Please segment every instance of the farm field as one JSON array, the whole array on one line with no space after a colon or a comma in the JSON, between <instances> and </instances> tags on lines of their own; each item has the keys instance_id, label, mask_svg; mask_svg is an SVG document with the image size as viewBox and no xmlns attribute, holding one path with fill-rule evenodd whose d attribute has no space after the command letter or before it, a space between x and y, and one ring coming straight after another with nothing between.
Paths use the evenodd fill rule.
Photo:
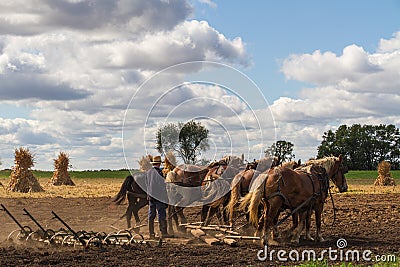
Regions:
<instances>
[{"instance_id":1,"label":"farm field","mask_svg":"<svg viewBox=\"0 0 400 267\"><path fill-rule=\"evenodd\" d=\"M87 250L65 247L57 248L16 246L5 241L9 233L18 227L4 212L0 212L0 266L155 266L274 266L281 265L292 266L300 262L281 262L276 260L262 262L257 259L257 252L262 248L259 244L240 240L238 247L230 247L226 245L209 246L181 233L177 233L175 238L171 238L159 248L154 245L150 247L140 244L130 247L115 247L91 248ZM328 248L336 249L336 241L341 237L347 241L347 248L353 250L371 250L373 255L396 255L397 262L379 266L399 266L400 248L400 194L399 187L374 187L373 182L378 173L364 178L350 172L348 174L349 193L333 194L335 206L337 210L336 219L333 225L333 209L330 200L326 204L322 233L326 241L321 243L316 243L302 240L299 246L288 244L270 248L277 250L314 250L319 253ZM106 173L98 172L89 176L87 173L71 174L73 180L77 185L73 187L65 186L56 187L45 184L50 180L51 172L36 175L46 192L26 194L5 192L0 186L0 203L4 204L22 223L35 227L28 217L22 215L22 209L25 208L48 228L57 229L63 225L52 219L51 210L59 215L75 229L102 232L113 232L111 225L120 229L124 228L126 224L124 219L119 219L126 209L126 205L116 206L112 204L112 198L117 192L126 174L118 172ZM198 213L200 209L198 207L185 209L185 213L190 223L200 220ZM9 179L4 171L0 173L0 182L5 186ZM146 221L147 208L140 210L140 216ZM352 263L369 267L370 262L361 261ZM336 264L340 267L341 262L329 261L329 266ZM140 232L147 236L147 227L143 227ZM396 184L400 183L397 177Z\"/></svg>"}]
</instances>

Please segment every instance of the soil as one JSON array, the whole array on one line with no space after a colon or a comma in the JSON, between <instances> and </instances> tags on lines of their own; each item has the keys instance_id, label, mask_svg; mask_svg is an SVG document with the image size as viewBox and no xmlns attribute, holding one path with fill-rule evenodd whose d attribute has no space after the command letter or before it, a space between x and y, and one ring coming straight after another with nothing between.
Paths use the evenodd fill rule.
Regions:
<instances>
[{"instance_id":1,"label":"soil","mask_svg":"<svg viewBox=\"0 0 400 267\"><path fill-rule=\"evenodd\" d=\"M152 242L148 244L136 244L128 246L114 246L92 247L85 249L81 247L58 247L40 244L36 246L28 243L20 244L6 240L10 232L19 228L5 212L0 211L0 266L250 266L262 266L291 265L298 263L291 261L285 262L279 261L275 252L272 260L260 261L257 257L258 251L263 248L260 244L241 240L235 248L227 245L207 245L191 236L180 233L173 238L165 239L165 243ZM343 251L347 249L363 251L370 250L373 256L378 255L395 255L399 263L400 254L400 194L335 194L334 199L337 210L336 219L333 224L333 211L331 202L326 202L322 232L326 241L318 243L310 241L301 240L299 245L283 244L277 247L268 247L268 252L282 250L288 253L292 250L303 251L307 249L319 253L330 248L337 249L337 239L344 238L347 242L347 247ZM126 224L125 219L119 219L126 209L126 205L117 206L111 205L111 198L48 198L36 199L27 197L15 199L7 198L0 198L0 202L12 213L21 224L29 226L33 229L39 229L27 216L23 215L23 208L27 209L45 229L57 230L63 226L58 220L52 219L51 211L55 212L73 229L108 233L114 231L111 225L122 230ZM199 208L189 208L184 210L189 222L199 221ZM146 207L140 211L142 219L146 222ZM147 238L147 227L142 227L141 232ZM362 259L358 263L367 265L372 264ZM330 263L341 263L337 260Z\"/></svg>"}]
</instances>

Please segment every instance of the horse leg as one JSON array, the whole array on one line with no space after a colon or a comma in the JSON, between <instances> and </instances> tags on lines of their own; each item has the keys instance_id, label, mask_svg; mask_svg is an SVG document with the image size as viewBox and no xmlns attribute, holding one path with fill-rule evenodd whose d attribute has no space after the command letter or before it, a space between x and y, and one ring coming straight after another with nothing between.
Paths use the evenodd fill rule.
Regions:
<instances>
[{"instance_id":1,"label":"horse leg","mask_svg":"<svg viewBox=\"0 0 400 267\"><path fill-rule=\"evenodd\" d=\"M136 202L134 202L131 213L133 214L135 218L136 226L139 226L141 223L140 218L138 214L139 210L147 205L148 203L147 199L143 198L140 198L140 200ZM140 232L140 228L135 228L135 232L138 233ZM128 229L130 228L129 226Z\"/></svg>"},{"instance_id":2,"label":"horse leg","mask_svg":"<svg viewBox=\"0 0 400 267\"><path fill-rule=\"evenodd\" d=\"M202 206L201 215L201 221L203 226L206 225L206 221L208 216L208 211L209 213L210 206L206 205L204 205Z\"/></svg>"},{"instance_id":3,"label":"horse leg","mask_svg":"<svg viewBox=\"0 0 400 267\"><path fill-rule=\"evenodd\" d=\"M134 208L136 205L136 199L132 197L128 194L128 206L125 215L126 216L127 228L130 229L131 227L131 221L132 215Z\"/></svg>"},{"instance_id":4,"label":"horse leg","mask_svg":"<svg viewBox=\"0 0 400 267\"><path fill-rule=\"evenodd\" d=\"M272 233L274 220L282 206L283 202L281 198L280 197L277 197L270 199L264 207L263 224L261 224L261 225L263 232L261 240L261 242L264 246L265 244L272 245L280 245L278 244L280 243L273 239Z\"/></svg>"},{"instance_id":5,"label":"horse leg","mask_svg":"<svg viewBox=\"0 0 400 267\"><path fill-rule=\"evenodd\" d=\"M321 218L323 210L323 201L322 203L318 203L315 208L315 212L316 226L316 241L319 242L323 242L325 241L321 234Z\"/></svg>"},{"instance_id":6,"label":"horse leg","mask_svg":"<svg viewBox=\"0 0 400 267\"><path fill-rule=\"evenodd\" d=\"M227 208L223 207L222 212L223 220L223 224L226 225L228 223L229 219L227 214L226 209Z\"/></svg>"},{"instance_id":7,"label":"horse leg","mask_svg":"<svg viewBox=\"0 0 400 267\"><path fill-rule=\"evenodd\" d=\"M224 224L224 220L223 215L221 211L220 207L216 207L215 210L216 208L216 213L218 221L219 224L222 225Z\"/></svg>"},{"instance_id":8,"label":"horse leg","mask_svg":"<svg viewBox=\"0 0 400 267\"><path fill-rule=\"evenodd\" d=\"M177 211L177 215L175 220L176 226L179 231L184 232L186 231L186 228L184 226L180 226L178 220L178 215L180 219L182 224L186 224L187 222L187 220L184 214L183 209L185 208L181 207L176 207Z\"/></svg>"},{"instance_id":9,"label":"horse leg","mask_svg":"<svg viewBox=\"0 0 400 267\"><path fill-rule=\"evenodd\" d=\"M306 228L306 240L314 241L314 239L311 235L310 233L311 221L311 217L313 209L311 208L310 208L307 213Z\"/></svg>"},{"instance_id":10,"label":"horse leg","mask_svg":"<svg viewBox=\"0 0 400 267\"><path fill-rule=\"evenodd\" d=\"M276 240L281 237L280 236L278 229L276 225L278 222L279 216L281 212L281 209L279 209L276 216L273 221L273 225L272 238L274 240Z\"/></svg>"},{"instance_id":11,"label":"horse leg","mask_svg":"<svg viewBox=\"0 0 400 267\"><path fill-rule=\"evenodd\" d=\"M305 211L299 211L298 213L300 221L299 225L298 226L295 230L292 238L291 239L291 243L299 244L300 237L305 227L306 222L308 213L308 209Z\"/></svg>"},{"instance_id":12,"label":"horse leg","mask_svg":"<svg viewBox=\"0 0 400 267\"><path fill-rule=\"evenodd\" d=\"M175 207L171 205L168 205L168 209L167 207L168 212L168 216L167 223L168 231L171 235L172 234L174 233L173 228L172 222L172 218L173 216L175 220L176 213L175 215Z\"/></svg>"},{"instance_id":13,"label":"horse leg","mask_svg":"<svg viewBox=\"0 0 400 267\"><path fill-rule=\"evenodd\" d=\"M214 216L217 210L217 208L211 207L209 206L205 222L204 223L205 226L209 225L213 216Z\"/></svg>"},{"instance_id":14,"label":"horse leg","mask_svg":"<svg viewBox=\"0 0 400 267\"><path fill-rule=\"evenodd\" d=\"M126 217L127 227L129 230L131 227L131 220L133 211L133 207L131 206L134 206L129 203L125 214Z\"/></svg>"}]
</instances>

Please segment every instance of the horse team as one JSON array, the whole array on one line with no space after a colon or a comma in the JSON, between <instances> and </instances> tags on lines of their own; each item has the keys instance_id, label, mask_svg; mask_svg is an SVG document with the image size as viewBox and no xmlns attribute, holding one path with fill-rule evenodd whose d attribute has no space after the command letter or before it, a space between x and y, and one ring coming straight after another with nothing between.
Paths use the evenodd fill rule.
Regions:
<instances>
[{"instance_id":1,"label":"horse team","mask_svg":"<svg viewBox=\"0 0 400 267\"><path fill-rule=\"evenodd\" d=\"M304 230L306 239L314 240L310 233L311 219L313 213L315 214L316 230L315 240L319 242L324 240L321 234L321 220L325 201L329 195L330 181L335 185L340 192L347 192L347 183L344 175L347 171L340 156L336 157L332 156L316 160L310 160L303 164L293 161L279 164L276 158L267 157L244 165L243 160L237 157L226 157L205 167L192 165L173 166L166 158L164 173L166 177L167 191L175 197L178 193L180 201L168 207L168 231L173 234L172 219L176 222L177 229L182 230L178 222L178 216L183 224L187 222L182 209L191 201L193 189L200 193L201 199L197 199L196 205L202 205L201 214L201 220L204 225L208 225L215 214L220 224L229 223L232 228L238 216L245 216L249 227L255 227L255 236L261 235L262 244L277 245L283 239L277 227L289 217L292 217L292 226L285 231L291 242L298 243ZM141 225L138 210L147 205L145 181L145 169L126 178L114 200L115 204L122 204L128 198L128 207L125 214L128 228L131 228L131 218L133 213L137 225ZM286 210L290 210L282 219L280 214ZM188 188L187 195L185 190L174 190L178 188Z\"/></svg>"}]
</instances>

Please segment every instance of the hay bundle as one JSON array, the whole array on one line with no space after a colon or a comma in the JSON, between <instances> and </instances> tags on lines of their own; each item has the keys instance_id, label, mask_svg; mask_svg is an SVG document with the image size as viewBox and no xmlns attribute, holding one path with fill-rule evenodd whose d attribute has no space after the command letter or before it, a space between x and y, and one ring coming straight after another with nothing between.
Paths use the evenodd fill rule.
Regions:
<instances>
[{"instance_id":1,"label":"hay bundle","mask_svg":"<svg viewBox=\"0 0 400 267\"><path fill-rule=\"evenodd\" d=\"M138 162L140 167L140 171L143 172L145 172L152 168L152 166L151 162L153 157L150 155L146 155L148 156L142 156L142 157Z\"/></svg>"},{"instance_id":2,"label":"hay bundle","mask_svg":"<svg viewBox=\"0 0 400 267\"><path fill-rule=\"evenodd\" d=\"M61 151L57 159L54 159L54 165L55 171L54 169L53 175L49 183L50 183L56 186L65 185L71 186L75 186L74 182L71 179L68 170L69 166L70 168L69 161L69 157L66 153L62 152Z\"/></svg>"},{"instance_id":3,"label":"hay bundle","mask_svg":"<svg viewBox=\"0 0 400 267\"><path fill-rule=\"evenodd\" d=\"M395 181L391 176L390 171L391 165L389 162L383 161L378 165L378 176L374 183L375 186L396 186Z\"/></svg>"},{"instance_id":4,"label":"hay bundle","mask_svg":"<svg viewBox=\"0 0 400 267\"><path fill-rule=\"evenodd\" d=\"M24 193L31 192L39 192L44 191L38 181L33 175L31 169L34 165L34 157L28 149L23 148L15 149L15 165L12 170L10 177L10 181L7 187L8 191L20 192Z\"/></svg>"}]
</instances>

